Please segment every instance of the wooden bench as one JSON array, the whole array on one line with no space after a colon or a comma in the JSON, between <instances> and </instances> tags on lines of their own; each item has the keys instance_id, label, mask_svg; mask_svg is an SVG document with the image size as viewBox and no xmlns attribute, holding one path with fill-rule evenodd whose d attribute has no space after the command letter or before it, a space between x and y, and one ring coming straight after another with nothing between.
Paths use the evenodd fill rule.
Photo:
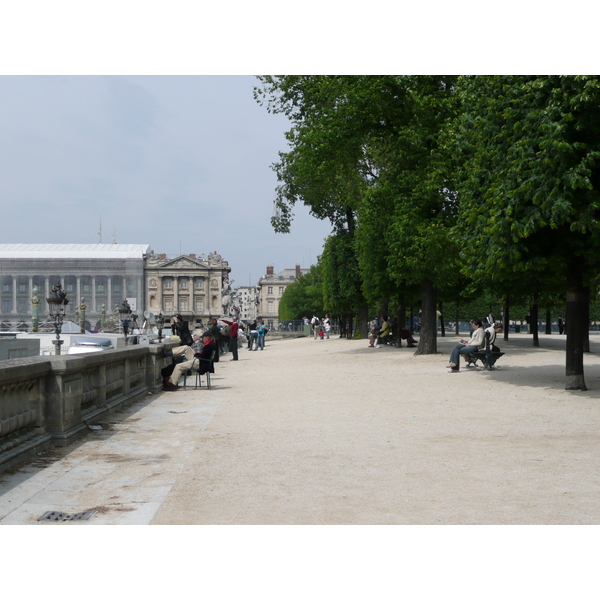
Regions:
<instances>
[{"instance_id":1,"label":"wooden bench","mask_svg":"<svg viewBox=\"0 0 600 600\"><path fill-rule=\"evenodd\" d=\"M493 370L496 362L499 358L505 354L504 352L496 352L489 350L482 350L475 352L462 355L467 358L467 366L477 366L477 361L480 360L484 369Z\"/></svg>"}]
</instances>

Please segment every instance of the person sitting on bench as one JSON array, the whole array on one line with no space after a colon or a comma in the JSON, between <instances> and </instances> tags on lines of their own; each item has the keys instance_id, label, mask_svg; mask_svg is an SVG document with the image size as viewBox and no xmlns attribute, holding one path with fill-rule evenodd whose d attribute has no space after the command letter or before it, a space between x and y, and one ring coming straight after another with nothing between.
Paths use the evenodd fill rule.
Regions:
<instances>
[{"instance_id":1,"label":"person sitting on bench","mask_svg":"<svg viewBox=\"0 0 600 600\"><path fill-rule=\"evenodd\" d=\"M482 322L478 319L474 319L472 322L474 329L470 339L467 341L461 339L459 344L455 345L451 354L448 368L450 368L450 372L459 372L460 359L460 355L476 352L485 346L485 333L483 329Z\"/></svg>"},{"instance_id":2,"label":"person sitting on bench","mask_svg":"<svg viewBox=\"0 0 600 600\"><path fill-rule=\"evenodd\" d=\"M496 338L498 333L502 333L503 329L503 326L501 322L495 322L490 326L485 329L486 336L487 340L486 345L486 349L489 344L489 349L493 352L500 352L500 348L495 345ZM487 335L487 334L489 334L489 339Z\"/></svg>"}]
</instances>

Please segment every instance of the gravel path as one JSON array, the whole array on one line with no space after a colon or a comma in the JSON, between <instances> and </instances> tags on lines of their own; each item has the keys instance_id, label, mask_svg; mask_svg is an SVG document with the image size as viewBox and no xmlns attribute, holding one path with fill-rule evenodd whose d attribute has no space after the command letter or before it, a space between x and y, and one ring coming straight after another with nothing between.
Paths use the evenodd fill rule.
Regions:
<instances>
[{"instance_id":1,"label":"gravel path","mask_svg":"<svg viewBox=\"0 0 600 600\"><path fill-rule=\"evenodd\" d=\"M600 340L592 339L592 353L585 357L588 392L564 391L564 336L541 336L542 349L531 348L531 336L520 334L499 345L506 354L493 372L465 368L453 375L445 369L455 337L439 338L439 355L416 357L409 348L367 348L367 341L338 339L322 341L305 338L270 342L263 353L240 349L240 360L233 366L227 354L217 366L213 390L166 392L126 409L75 445L50 452L13 473L0 476L0 524L40 523L36 519L48 510L75 513L93 509L99 512L85 524L598 524L600 520L600 358Z\"/></svg>"}]
</instances>

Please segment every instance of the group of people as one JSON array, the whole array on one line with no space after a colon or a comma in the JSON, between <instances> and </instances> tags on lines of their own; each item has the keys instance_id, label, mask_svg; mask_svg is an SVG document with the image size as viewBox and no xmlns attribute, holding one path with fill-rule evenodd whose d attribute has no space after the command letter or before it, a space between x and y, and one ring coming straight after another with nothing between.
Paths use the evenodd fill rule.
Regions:
<instances>
[{"instance_id":1,"label":"group of people","mask_svg":"<svg viewBox=\"0 0 600 600\"><path fill-rule=\"evenodd\" d=\"M194 365L194 360L198 361L199 371L201 375L207 372L214 373L214 363L219 362L221 356L229 351L232 355L231 361L238 361L238 349L240 341L243 337L243 327L239 322L238 315L230 319L220 319L226 326L221 326L216 318L211 319L207 330L202 333L191 333L188 324L179 313L173 317L171 328L172 335L179 338L181 345L161 354L162 358L172 357L171 363L161 370L163 381L163 389L167 391L174 391L178 390L180 377ZM268 330L262 320L249 324L247 329L248 349L260 350L264 349L264 339Z\"/></svg>"},{"instance_id":2,"label":"group of people","mask_svg":"<svg viewBox=\"0 0 600 600\"><path fill-rule=\"evenodd\" d=\"M369 343L368 347L375 348L380 348L383 344L387 344L392 338L396 338L399 334L401 340L407 340L407 347L416 347L417 341L409 330L403 328L399 328L397 317L391 325L387 316L383 316L380 320L376 318L370 324Z\"/></svg>"},{"instance_id":3,"label":"group of people","mask_svg":"<svg viewBox=\"0 0 600 600\"><path fill-rule=\"evenodd\" d=\"M314 314L310 322L310 326L312 327L314 339L330 339L331 325L331 321L328 313L321 319ZM303 319L305 323L309 320L305 317Z\"/></svg>"}]
</instances>

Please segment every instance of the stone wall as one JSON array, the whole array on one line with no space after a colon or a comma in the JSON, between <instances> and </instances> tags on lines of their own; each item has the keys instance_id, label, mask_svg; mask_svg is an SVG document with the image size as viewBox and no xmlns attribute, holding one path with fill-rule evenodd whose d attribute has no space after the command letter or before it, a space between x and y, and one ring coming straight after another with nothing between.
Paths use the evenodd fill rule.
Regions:
<instances>
[{"instance_id":1,"label":"stone wall","mask_svg":"<svg viewBox=\"0 0 600 600\"><path fill-rule=\"evenodd\" d=\"M19 464L52 445L66 446L86 433L89 425L120 408L136 401L161 388L162 382L160 371L164 361L160 357L161 345L145 345L78 355L30 357L7 360L0 363L0 472Z\"/></svg>"}]
</instances>

